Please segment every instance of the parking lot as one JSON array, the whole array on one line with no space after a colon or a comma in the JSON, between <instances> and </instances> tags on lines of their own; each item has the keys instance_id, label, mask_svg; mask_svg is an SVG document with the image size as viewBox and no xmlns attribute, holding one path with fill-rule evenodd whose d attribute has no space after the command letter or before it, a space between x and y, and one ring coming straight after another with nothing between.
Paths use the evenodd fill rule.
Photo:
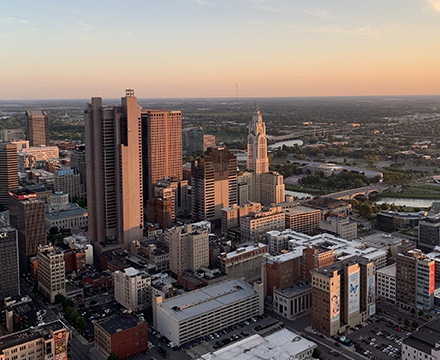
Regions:
<instances>
[{"instance_id":1,"label":"parking lot","mask_svg":"<svg viewBox=\"0 0 440 360\"><path fill-rule=\"evenodd\" d=\"M402 341L412 333L410 333L405 331L388 319L382 318L376 318L375 320L363 327L357 327L347 336L353 343L357 352L371 359L399 359L401 354L401 349Z\"/></svg>"}]
</instances>

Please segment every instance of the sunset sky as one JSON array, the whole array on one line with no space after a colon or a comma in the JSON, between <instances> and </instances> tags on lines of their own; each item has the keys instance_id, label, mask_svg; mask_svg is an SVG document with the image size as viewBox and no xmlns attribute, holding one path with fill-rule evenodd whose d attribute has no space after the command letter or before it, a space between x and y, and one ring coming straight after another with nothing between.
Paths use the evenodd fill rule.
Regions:
<instances>
[{"instance_id":1,"label":"sunset sky","mask_svg":"<svg viewBox=\"0 0 440 360\"><path fill-rule=\"evenodd\" d=\"M123 95L126 87L134 88L138 97L234 97L237 83L239 97L372 95L440 94L440 0L125 0L25 1L2 1L0 8L0 99L88 98L92 96L117 97Z\"/></svg>"}]
</instances>

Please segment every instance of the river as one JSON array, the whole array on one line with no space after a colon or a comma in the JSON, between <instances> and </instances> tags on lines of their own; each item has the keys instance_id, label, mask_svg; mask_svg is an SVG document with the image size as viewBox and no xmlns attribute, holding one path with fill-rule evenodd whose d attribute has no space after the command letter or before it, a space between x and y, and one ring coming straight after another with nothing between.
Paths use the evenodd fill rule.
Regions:
<instances>
[{"instance_id":1,"label":"river","mask_svg":"<svg viewBox=\"0 0 440 360\"><path fill-rule=\"evenodd\" d=\"M270 150L275 150L279 148L282 148L283 145L285 145L289 147L291 147L295 145L302 146L304 141L296 139L298 140L289 140L285 141L277 142L274 144L268 146Z\"/></svg>"}]
</instances>

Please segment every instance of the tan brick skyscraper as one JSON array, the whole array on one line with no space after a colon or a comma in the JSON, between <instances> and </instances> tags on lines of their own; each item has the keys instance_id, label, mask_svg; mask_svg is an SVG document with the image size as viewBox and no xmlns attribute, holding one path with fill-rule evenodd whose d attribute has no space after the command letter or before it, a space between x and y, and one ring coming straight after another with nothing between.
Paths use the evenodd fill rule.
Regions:
<instances>
[{"instance_id":1,"label":"tan brick skyscraper","mask_svg":"<svg viewBox=\"0 0 440 360\"><path fill-rule=\"evenodd\" d=\"M49 120L48 115L46 111L36 110L28 110L26 113L27 120L26 127L27 137L29 141L30 146L41 146L39 145L49 146Z\"/></svg>"},{"instance_id":2,"label":"tan brick skyscraper","mask_svg":"<svg viewBox=\"0 0 440 360\"><path fill-rule=\"evenodd\" d=\"M154 197L154 186L157 180L161 180L166 177L171 177L177 179L182 179L182 136L181 115L181 111L153 110L146 110L142 112L142 130L143 164L143 183L145 196L145 200Z\"/></svg>"}]
</instances>

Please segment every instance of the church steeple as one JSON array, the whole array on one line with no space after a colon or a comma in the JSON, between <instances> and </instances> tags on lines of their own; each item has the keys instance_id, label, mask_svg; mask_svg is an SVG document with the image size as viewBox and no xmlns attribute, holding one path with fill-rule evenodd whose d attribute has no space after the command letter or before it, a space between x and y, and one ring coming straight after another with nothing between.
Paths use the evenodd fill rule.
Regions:
<instances>
[{"instance_id":1,"label":"church steeple","mask_svg":"<svg viewBox=\"0 0 440 360\"><path fill-rule=\"evenodd\" d=\"M254 171L256 173L269 173L269 163L267 155L267 145L266 126L262 119L262 115L258 107L249 125L248 142L248 146L247 148L248 152L247 165L248 170Z\"/></svg>"}]
</instances>

